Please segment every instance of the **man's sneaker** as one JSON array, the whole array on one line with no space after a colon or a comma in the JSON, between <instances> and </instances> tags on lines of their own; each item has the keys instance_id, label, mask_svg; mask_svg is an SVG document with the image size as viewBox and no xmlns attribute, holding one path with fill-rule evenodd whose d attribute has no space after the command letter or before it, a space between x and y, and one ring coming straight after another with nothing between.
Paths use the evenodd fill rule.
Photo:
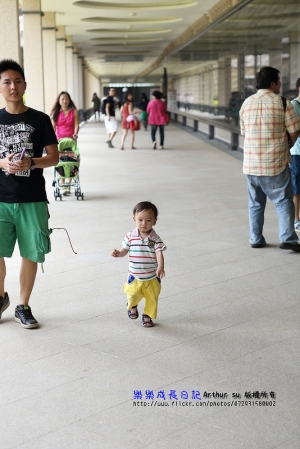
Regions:
<instances>
[{"instance_id":1,"label":"man's sneaker","mask_svg":"<svg viewBox=\"0 0 300 449\"><path fill-rule=\"evenodd\" d=\"M262 248L266 246L266 243L257 243L255 244L251 243L251 248Z\"/></svg>"},{"instance_id":2,"label":"man's sneaker","mask_svg":"<svg viewBox=\"0 0 300 449\"><path fill-rule=\"evenodd\" d=\"M32 328L36 328L38 327L38 323L31 313L31 308L28 306L18 305L15 310L15 321L19 322L23 328L29 329Z\"/></svg>"},{"instance_id":3,"label":"man's sneaker","mask_svg":"<svg viewBox=\"0 0 300 449\"><path fill-rule=\"evenodd\" d=\"M8 307L9 307L10 303L9 297L7 293L5 291L4 298L0 296L0 320L2 316L2 314Z\"/></svg>"},{"instance_id":4,"label":"man's sneaker","mask_svg":"<svg viewBox=\"0 0 300 449\"><path fill-rule=\"evenodd\" d=\"M300 245L297 243L293 243L283 242L279 244L280 249L289 250L291 250L296 252L300 252Z\"/></svg>"}]
</instances>

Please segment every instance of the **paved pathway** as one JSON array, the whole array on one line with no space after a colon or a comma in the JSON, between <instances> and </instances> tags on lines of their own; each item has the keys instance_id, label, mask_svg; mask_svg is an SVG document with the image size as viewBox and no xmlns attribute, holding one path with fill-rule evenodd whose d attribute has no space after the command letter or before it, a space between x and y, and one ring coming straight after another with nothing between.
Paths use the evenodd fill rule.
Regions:
<instances>
[{"instance_id":1,"label":"paved pathway","mask_svg":"<svg viewBox=\"0 0 300 449\"><path fill-rule=\"evenodd\" d=\"M53 169L46 170L52 227L67 227L77 255L72 253L64 231L55 230L52 235L52 250L45 263L45 273L39 272L31 303L34 314L41 324L38 330L23 330L13 319L14 306L18 301L18 282L19 258L17 249L8 264L7 288L13 305L4 313L0 325L0 364L1 382L0 421L1 449L140 449L236 449L299 449L300 434L299 407L299 319L300 255L278 249L277 222L273 205L267 205L265 236L270 246L260 250L251 250L248 239L247 196L245 179L240 161L172 125L166 129L166 150L152 151L149 132L139 131L136 138L138 150L130 151L128 138L126 151L119 151L120 131L115 139L116 149L107 149L103 123L90 123L81 128L79 143L82 157L81 182L85 200L77 201L74 195L55 203L51 185ZM144 330L140 322L127 319L125 296L121 288L126 279L127 260L110 258L111 249L120 247L123 236L133 228L132 208L140 200L152 200L160 210L156 229L169 248L165 253L166 277L163 282L156 327ZM245 398L245 392L267 392L269 406L259 406L265 399ZM205 398L205 393L228 394L225 398ZM240 398L233 402L233 393L240 394ZM276 399L270 398L270 392L276 393ZM218 405L200 405L211 402Z\"/></svg>"}]
</instances>

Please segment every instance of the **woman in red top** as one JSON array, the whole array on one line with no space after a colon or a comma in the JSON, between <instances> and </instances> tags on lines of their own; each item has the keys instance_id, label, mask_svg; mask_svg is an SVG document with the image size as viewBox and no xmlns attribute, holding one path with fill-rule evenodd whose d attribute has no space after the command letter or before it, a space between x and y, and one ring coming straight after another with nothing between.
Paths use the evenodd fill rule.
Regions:
<instances>
[{"instance_id":1,"label":"woman in red top","mask_svg":"<svg viewBox=\"0 0 300 449\"><path fill-rule=\"evenodd\" d=\"M53 127L56 134L58 140L68 137L77 140L78 136L79 126L79 121L78 112L68 92L62 91L58 96L53 107L50 115ZM71 193L70 187L67 186L63 191L63 194L66 195ZM65 184L69 184L72 180L66 177Z\"/></svg>"},{"instance_id":2,"label":"woman in red top","mask_svg":"<svg viewBox=\"0 0 300 449\"><path fill-rule=\"evenodd\" d=\"M128 131L129 128L131 132L131 149L137 149L134 147L135 131L136 130L131 129L130 126L130 122L127 121L128 116L133 115L133 97L131 93L127 92L125 96L124 103L122 107L121 108L120 113L122 117L122 126L123 132L121 141L121 145L120 149L124 151L124 144Z\"/></svg>"},{"instance_id":3,"label":"woman in red top","mask_svg":"<svg viewBox=\"0 0 300 449\"><path fill-rule=\"evenodd\" d=\"M151 134L153 145L153 149L156 149L156 133L158 126L160 133L160 149L164 149L164 126L169 122L169 118L167 113L166 104L165 102L161 100L162 94L160 91L153 91L152 95L154 99L148 103L147 110L149 115L148 119L148 123L151 124Z\"/></svg>"}]
</instances>

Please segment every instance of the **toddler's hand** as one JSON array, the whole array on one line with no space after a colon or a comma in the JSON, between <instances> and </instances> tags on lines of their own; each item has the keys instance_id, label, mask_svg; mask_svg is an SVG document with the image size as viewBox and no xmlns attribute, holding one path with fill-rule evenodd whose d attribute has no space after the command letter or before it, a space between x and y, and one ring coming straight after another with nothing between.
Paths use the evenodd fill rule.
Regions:
<instances>
[{"instance_id":1,"label":"toddler's hand","mask_svg":"<svg viewBox=\"0 0 300 449\"><path fill-rule=\"evenodd\" d=\"M161 278L165 276L165 272L163 268L158 267L156 273L157 277L161 279Z\"/></svg>"},{"instance_id":2,"label":"toddler's hand","mask_svg":"<svg viewBox=\"0 0 300 449\"><path fill-rule=\"evenodd\" d=\"M114 249L111 254L112 257L119 257L120 251L116 249Z\"/></svg>"}]
</instances>

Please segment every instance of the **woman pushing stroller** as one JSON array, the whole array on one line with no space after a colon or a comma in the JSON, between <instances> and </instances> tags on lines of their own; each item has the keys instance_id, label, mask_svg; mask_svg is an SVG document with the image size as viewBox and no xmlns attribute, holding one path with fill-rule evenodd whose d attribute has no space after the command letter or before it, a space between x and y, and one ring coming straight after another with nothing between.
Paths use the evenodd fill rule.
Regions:
<instances>
[{"instance_id":1,"label":"woman pushing stroller","mask_svg":"<svg viewBox=\"0 0 300 449\"><path fill-rule=\"evenodd\" d=\"M79 129L79 121L78 112L68 92L62 91L58 96L56 100L50 115L54 130L56 134L58 140L65 138L70 138L77 141ZM71 184L71 178L65 178L64 183L63 194L67 195L71 193L71 186L67 184ZM78 159L74 153L74 158L69 156L69 161L73 158L75 162L78 162Z\"/></svg>"}]
</instances>

